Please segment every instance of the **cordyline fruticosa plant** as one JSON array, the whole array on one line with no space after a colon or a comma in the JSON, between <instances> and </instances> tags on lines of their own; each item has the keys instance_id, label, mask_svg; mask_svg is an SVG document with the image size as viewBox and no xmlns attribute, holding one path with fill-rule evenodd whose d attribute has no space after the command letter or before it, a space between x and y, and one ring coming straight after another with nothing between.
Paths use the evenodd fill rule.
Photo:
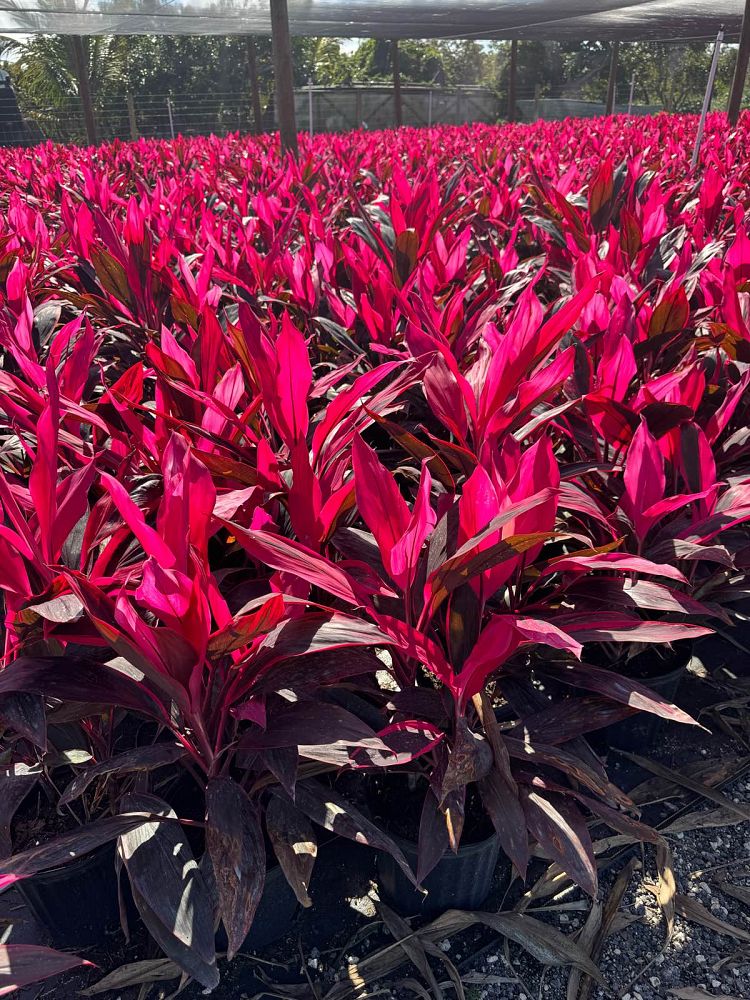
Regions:
<instances>
[{"instance_id":1,"label":"cordyline fruticosa plant","mask_svg":"<svg viewBox=\"0 0 750 1000\"><path fill-rule=\"evenodd\" d=\"M115 838L141 917L164 951L207 988L217 983L214 925L224 921L230 957L240 949L260 899L267 865L278 861L301 902L308 904L317 823L391 853L409 871L396 843L341 796L335 777L343 768L381 777L398 769L423 793L417 882L461 842L467 803L481 801L518 873L525 874L532 838L588 892L597 891L588 818L652 839L588 745L589 732L640 710L691 722L631 675L626 651L667 647L727 620L747 589L750 465L747 451L750 247L747 229L748 127L744 122L727 144L722 116L710 119L698 174L687 163L692 118L652 119L549 123L304 138L299 162L283 159L271 139L211 138L114 145L96 153L49 145L0 155L0 491L5 635L0 690L4 854L14 812L35 785L60 788L58 807L85 825L39 848L17 852L0 870L7 884ZM75 725L78 753L57 745L60 725Z\"/></svg>"}]
</instances>

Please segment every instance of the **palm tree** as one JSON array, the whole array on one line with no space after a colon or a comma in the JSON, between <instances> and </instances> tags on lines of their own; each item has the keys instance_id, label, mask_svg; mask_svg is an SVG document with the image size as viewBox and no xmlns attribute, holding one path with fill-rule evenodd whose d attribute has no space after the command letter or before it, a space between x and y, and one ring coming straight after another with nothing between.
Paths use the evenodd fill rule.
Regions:
<instances>
[{"instance_id":1,"label":"palm tree","mask_svg":"<svg viewBox=\"0 0 750 1000\"><path fill-rule=\"evenodd\" d=\"M77 98L80 103L87 139L92 144L97 141L97 126L94 107L96 92L106 76L114 69L113 54L120 44L111 36L53 35L44 33L48 28L44 12L33 13L17 8L16 0L1 0L5 18L10 14L23 35L0 38L0 56L10 63L24 99L38 105L61 109L69 106L71 98ZM52 11L60 11L60 0L39 0L41 8L48 7ZM65 7L76 11L73 0L65 0ZM85 0L80 13L85 13L89 0Z\"/></svg>"}]
</instances>

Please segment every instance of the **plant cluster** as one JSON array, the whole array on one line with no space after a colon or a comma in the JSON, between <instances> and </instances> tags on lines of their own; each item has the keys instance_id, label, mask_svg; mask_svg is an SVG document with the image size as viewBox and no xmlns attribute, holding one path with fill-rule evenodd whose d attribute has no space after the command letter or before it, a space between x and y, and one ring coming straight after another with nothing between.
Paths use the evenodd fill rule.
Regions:
<instances>
[{"instance_id":1,"label":"plant cluster","mask_svg":"<svg viewBox=\"0 0 750 1000\"><path fill-rule=\"evenodd\" d=\"M217 138L112 145L94 152L50 146L4 152L0 160L0 386L0 554L6 627L0 685L2 832L33 787L54 790L71 831L0 862L0 885L9 885L116 838L117 862L148 932L181 969L210 989L217 983L215 928L223 921L229 959L241 948L261 898L267 866L276 863L306 906L319 826L390 853L415 885L461 840L469 802L480 801L518 875L525 876L533 841L590 895L598 891L589 821L653 840L590 746L588 734L641 710L690 724L691 718L648 688L630 669L632 654L703 635L744 596L750 495L748 456L750 238L747 231L748 122L729 136L721 116L710 119L701 173L688 171L693 119L611 120L347 135L303 141L299 162L283 159L271 139ZM418 870L413 873L394 838L341 789L341 772L356 772L365 785L405 772L422 798Z\"/></svg>"}]
</instances>

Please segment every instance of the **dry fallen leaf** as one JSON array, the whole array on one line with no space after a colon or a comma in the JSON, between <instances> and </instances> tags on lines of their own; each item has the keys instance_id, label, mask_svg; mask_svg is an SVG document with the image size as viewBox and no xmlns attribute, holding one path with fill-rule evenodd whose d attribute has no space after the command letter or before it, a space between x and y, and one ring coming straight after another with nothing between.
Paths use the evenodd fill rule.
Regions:
<instances>
[{"instance_id":1,"label":"dry fallen leaf","mask_svg":"<svg viewBox=\"0 0 750 1000\"><path fill-rule=\"evenodd\" d=\"M608 937L612 937L625 930L634 923L641 921L642 917L636 914L624 911L620 911L615 916L608 930Z\"/></svg>"},{"instance_id":2,"label":"dry fallen leaf","mask_svg":"<svg viewBox=\"0 0 750 1000\"><path fill-rule=\"evenodd\" d=\"M130 963L117 968L92 986L80 991L80 995L90 997L112 990L116 990L146 983L175 979L181 977L181 971L170 959L162 958L160 959L146 960Z\"/></svg>"},{"instance_id":3,"label":"dry fallen leaf","mask_svg":"<svg viewBox=\"0 0 750 1000\"><path fill-rule=\"evenodd\" d=\"M601 901L594 899L586 921L577 939L577 943L585 953L591 957L597 936L600 931L604 907ZM566 1000L577 1000L579 992L582 974L578 968L572 967L570 973L567 986Z\"/></svg>"},{"instance_id":4,"label":"dry fallen leaf","mask_svg":"<svg viewBox=\"0 0 750 1000\"><path fill-rule=\"evenodd\" d=\"M702 760L689 762L682 769L680 774L709 786L720 784L747 764L748 757L738 759L734 758L714 760ZM665 777L661 776L647 779L628 793L635 804L642 804L646 802L671 797L675 794L685 794L685 789L680 787L672 775Z\"/></svg>"},{"instance_id":5,"label":"dry fallen leaf","mask_svg":"<svg viewBox=\"0 0 750 1000\"><path fill-rule=\"evenodd\" d=\"M638 755L621 751L623 755L645 769L650 771L658 776L690 790L729 811L746 820L750 820L750 807L742 803L736 803L722 793L717 791L708 785L684 773L677 771ZM746 763L746 759L734 761L734 770L726 777L731 777Z\"/></svg>"},{"instance_id":6,"label":"dry fallen leaf","mask_svg":"<svg viewBox=\"0 0 750 1000\"><path fill-rule=\"evenodd\" d=\"M724 893L738 900L748 906L750 906L750 888L735 885L725 880L716 883L718 888Z\"/></svg>"},{"instance_id":7,"label":"dry fallen leaf","mask_svg":"<svg viewBox=\"0 0 750 1000\"><path fill-rule=\"evenodd\" d=\"M668 826L659 831L663 834L674 834L694 831L702 829L717 828L736 825L746 821L733 810L718 808L713 810L692 812L677 818Z\"/></svg>"},{"instance_id":8,"label":"dry fallen leaf","mask_svg":"<svg viewBox=\"0 0 750 1000\"><path fill-rule=\"evenodd\" d=\"M435 1000L444 1000L444 994L440 987L429 963L424 945L417 936L413 936L410 926L397 914L388 907L381 903L378 909L379 913L386 927L396 941L399 941L401 948L428 984L433 992Z\"/></svg>"},{"instance_id":9,"label":"dry fallen leaf","mask_svg":"<svg viewBox=\"0 0 750 1000\"><path fill-rule=\"evenodd\" d=\"M678 914L687 920L698 923L717 933L730 936L741 941L750 942L750 933L741 928L726 922L714 916L708 909L695 899L678 893L674 899L675 908Z\"/></svg>"},{"instance_id":10,"label":"dry fallen leaf","mask_svg":"<svg viewBox=\"0 0 750 1000\"><path fill-rule=\"evenodd\" d=\"M605 901L599 927L594 937L590 951L590 957L594 963L598 963L601 957L605 942L612 932L612 928L616 919L620 912L620 905L630 883L633 873L640 864L636 858L631 858L620 872L611 889ZM590 977L583 977L577 1000L588 1000L594 984Z\"/></svg>"},{"instance_id":11,"label":"dry fallen leaf","mask_svg":"<svg viewBox=\"0 0 750 1000\"><path fill-rule=\"evenodd\" d=\"M450 910L419 930L413 931L402 939L377 951L348 969L349 982L342 981L335 984L326 995L326 1000L355 1000L376 980L388 975L408 960L403 947L404 943L418 937L426 951L442 939L461 932L478 923L496 931L501 936L518 944L542 964L556 966L575 965L597 982L604 985L603 979L597 967L575 941L554 928L527 915L515 913L491 913ZM444 963L449 975L455 984L451 967Z\"/></svg>"},{"instance_id":12,"label":"dry fallen leaf","mask_svg":"<svg viewBox=\"0 0 750 1000\"><path fill-rule=\"evenodd\" d=\"M698 987L685 987L670 990L670 995L681 1000L741 1000L741 997L734 997L721 994L719 995L710 993Z\"/></svg>"},{"instance_id":13,"label":"dry fallen leaf","mask_svg":"<svg viewBox=\"0 0 750 1000\"><path fill-rule=\"evenodd\" d=\"M673 857L671 849L665 840L657 844L656 859L659 878L658 884L654 888L648 887L653 891L664 917L666 925L665 941L670 942L673 933L675 908L676 884L673 867Z\"/></svg>"}]
</instances>

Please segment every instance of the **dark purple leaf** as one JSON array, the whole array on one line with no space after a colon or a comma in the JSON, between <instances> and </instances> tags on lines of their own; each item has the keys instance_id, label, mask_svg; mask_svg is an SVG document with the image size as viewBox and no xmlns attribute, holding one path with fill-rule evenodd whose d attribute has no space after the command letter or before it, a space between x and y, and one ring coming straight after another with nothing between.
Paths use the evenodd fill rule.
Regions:
<instances>
[{"instance_id":1,"label":"dark purple leaf","mask_svg":"<svg viewBox=\"0 0 750 1000\"><path fill-rule=\"evenodd\" d=\"M26 796L35 787L39 776L31 774L23 774L15 775L9 774L7 769L5 773L0 770L0 860L7 858L12 852L11 827L13 819L18 808Z\"/></svg>"},{"instance_id":2,"label":"dark purple leaf","mask_svg":"<svg viewBox=\"0 0 750 1000\"><path fill-rule=\"evenodd\" d=\"M491 820L504 851L513 864L520 877L525 878L529 857L528 837L526 831L526 821L517 791L512 790L498 768L494 767L489 773L479 781L478 785L483 804Z\"/></svg>"},{"instance_id":3,"label":"dark purple leaf","mask_svg":"<svg viewBox=\"0 0 750 1000\"><path fill-rule=\"evenodd\" d=\"M506 736L505 742L511 757L532 766L545 765L561 771L602 797L625 804L629 802L618 789L607 781L606 778L585 763L581 758L561 747L554 747L539 743L532 743L527 740L520 740Z\"/></svg>"},{"instance_id":4,"label":"dark purple leaf","mask_svg":"<svg viewBox=\"0 0 750 1000\"><path fill-rule=\"evenodd\" d=\"M208 989L213 989L220 981L215 956L213 910L208 889L179 823L169 822L147 822L121 835L118 841L118 849L128 874L136 905L147 928L168 957ZM175 819L175 814L164 801L153 795L133 794L124 797L120 806L126 810L145 812Z\"/></svg>"},{"instance_id":5,"label":"dark purple leaf","mask_svg":"<svg viewBox=\"0 0 750 1000\"><path fill-rule=\"evenodd\" d=\"M335 745L372 748L387 752L387 748L373 730L354 714L335 704L308 701L289 703L268 716L267 726L264 731L254 728L242 737L240 745L243 749L261 750L286 747L299 747Z\"/></svg>"},{"instance_id":6,"label":"dark purple leaf","mask_svg":"<svg viewBox=\"0 0 750 1000\"><path fill-rule=\"evenodd\" d=\"M509 731L508 735L521 739L525 736L532 742L539 740L553 746L565 743L580 736L619 721L634 713L627 707L600 697L589 696L578 698L565 698L525 718Z\"/></svg>"},{"instance_id":7,"label":"dark purple leaf","mask_svg":"<svg viewBox=\"0 0 750 1000\"><path fill-rule=\"evenodd\" d=\"M591 896L595 898L597 890L597 871L593 849L585 820L579 810L562 796L551 793L546 794L521 788L521 799L529 830L552 860L557 862L566 874Z\"/></svg>"},{"instance_id":8,"label":"dark purple leaf","mask_svg":"<svg viewBox=\"0 0 750 1000\"><path fill-rule=\"evenodd\" d=\"M263 751L262 758L268 770L273 774L290 797L294 800L297 774L299 763L299 755L296 747L284 747Z\"/></svg>"},{"instance_id":9,"label":"dark purple leaf","mask_svg":"<svg viewBox=\"0 0 750 1000\"><path fill-rule=\"evenodd\" d=\"M104 703L162 718L167 714L162 704L141 679L137 679L137 670L130 674L109 665L79 658L65 657L22 657L9 664L0 674L0 694L11 692L26 692L67 701Z\"/></svg>"},{"instance_id":10,"label":"dark purple leaf","mask_svg":"<svg viewBox=\"0 0 750 1000\"><path fill-rule=\"evenodd\" d=\"M587 665L571 663L547 664L550 671L554 668L555 676L566 684L596 693L625 705L635 711L644 711L652 713L668 720L694 725L698 724L691 716L676 706L666 701L658 694L639 682L615 672Z\"/></svg>"},{"instance_id":11,"label":"dark purple leaf","mask_svg":"<svg viewBox=\"0 0 750 1000\"><path fill-rule=\"evenodd\" d=\"M47 750L47 722L44 701L39 694L18 690L0 694L0 726L9 729L16 734L27 739L42 750Z\"/></svg>"},{"instance_id":12,"label":"dark purple leaf","mask_svg":"<svg viewBox=\"0 0 750 1000\"><path fill-rule=\"evenodd\" d=\"M219 909L228 937L227 959L231 960L241 948L251 926L263 892L266 872L266 858L264 841L257 810L239 784L227 777L209 779L206 792L207 818L206 841L211 860L218 893Z\"/></svg>"},{"instance_id":13,"label":"dark purple leaf","mask_svg":"<svg viewBox=\"0 0 750 1000\"><path fill-rule=\"evenodd\" d=\"M266 828L275 854L287 880L301 905L307 907L313 905L308 893L311 876L317 854L317 842L311 825L304 814L286 799L274 795L270 798L266 811Z\"/></svg>"},{"instance_id":14,"label":"dark purple leaf","mask_svg":"<svg viewBox=\"0 0 750 1000\"><path fill-rule=\"evenodd\" d=\"M152 770L174 762L184 756L187 751L183 746L167 743L162 743L149 746L136 748L89 766L74 778L65 789L59 801L59 807L64 806L84 793L92 781L101 776L116 773L125 773Z\"/></svg>"},{"instance_id":15,"label":"dark purple leaf","mask_svg":"<svg viewBox=\"0 0 750 1000\"><path fill-rule=\"evenodd\" d=\"M421 884L435 867L449 848L449 837L445 816L440 810L438 801L432 790L428 789L424 799L419 828L417 882Z\"/></svg>"},{"instance_id":16,"label":"dark purple leaf","mask_svg":"<svg viewBox=\"0 0 750 1000\"><path fill-rule=\"evenodd\" d=\"M441 786L441 804L450 793L484 777L489 773L493 765L493 752L487 740L471 732L464 717L460 717L456 723L454 736Z\"/></svg>"},{"instance_id":17,"label":"dark purple leaf","mask_svg":"<svg viewBox=\"0 0 750 1000\"><path fill-rule=\"evenodd\" d=\"M147 817L148 810L139 809L97 820L45 843L7 858L0 866L0 873L18 877L27 877L43 871L62 866L120 836L125 835L147 823L152 827L156 824Z\"/></svg>"},{"instance_id":18,"label":"dark purple leaf","mask_svg":"<svg viewBox=\"0 0 750 1000\"><path fill-rule=\"evenodd\" d=\"M314 822L328 830L359 843L365 844L376 850L384 851L392 856L410 882L416 885L415 877L400 849L393 840L380 830L358 810L336 792L313 780L297 783L295 804Z\"/></svg>"}]
</instances>

